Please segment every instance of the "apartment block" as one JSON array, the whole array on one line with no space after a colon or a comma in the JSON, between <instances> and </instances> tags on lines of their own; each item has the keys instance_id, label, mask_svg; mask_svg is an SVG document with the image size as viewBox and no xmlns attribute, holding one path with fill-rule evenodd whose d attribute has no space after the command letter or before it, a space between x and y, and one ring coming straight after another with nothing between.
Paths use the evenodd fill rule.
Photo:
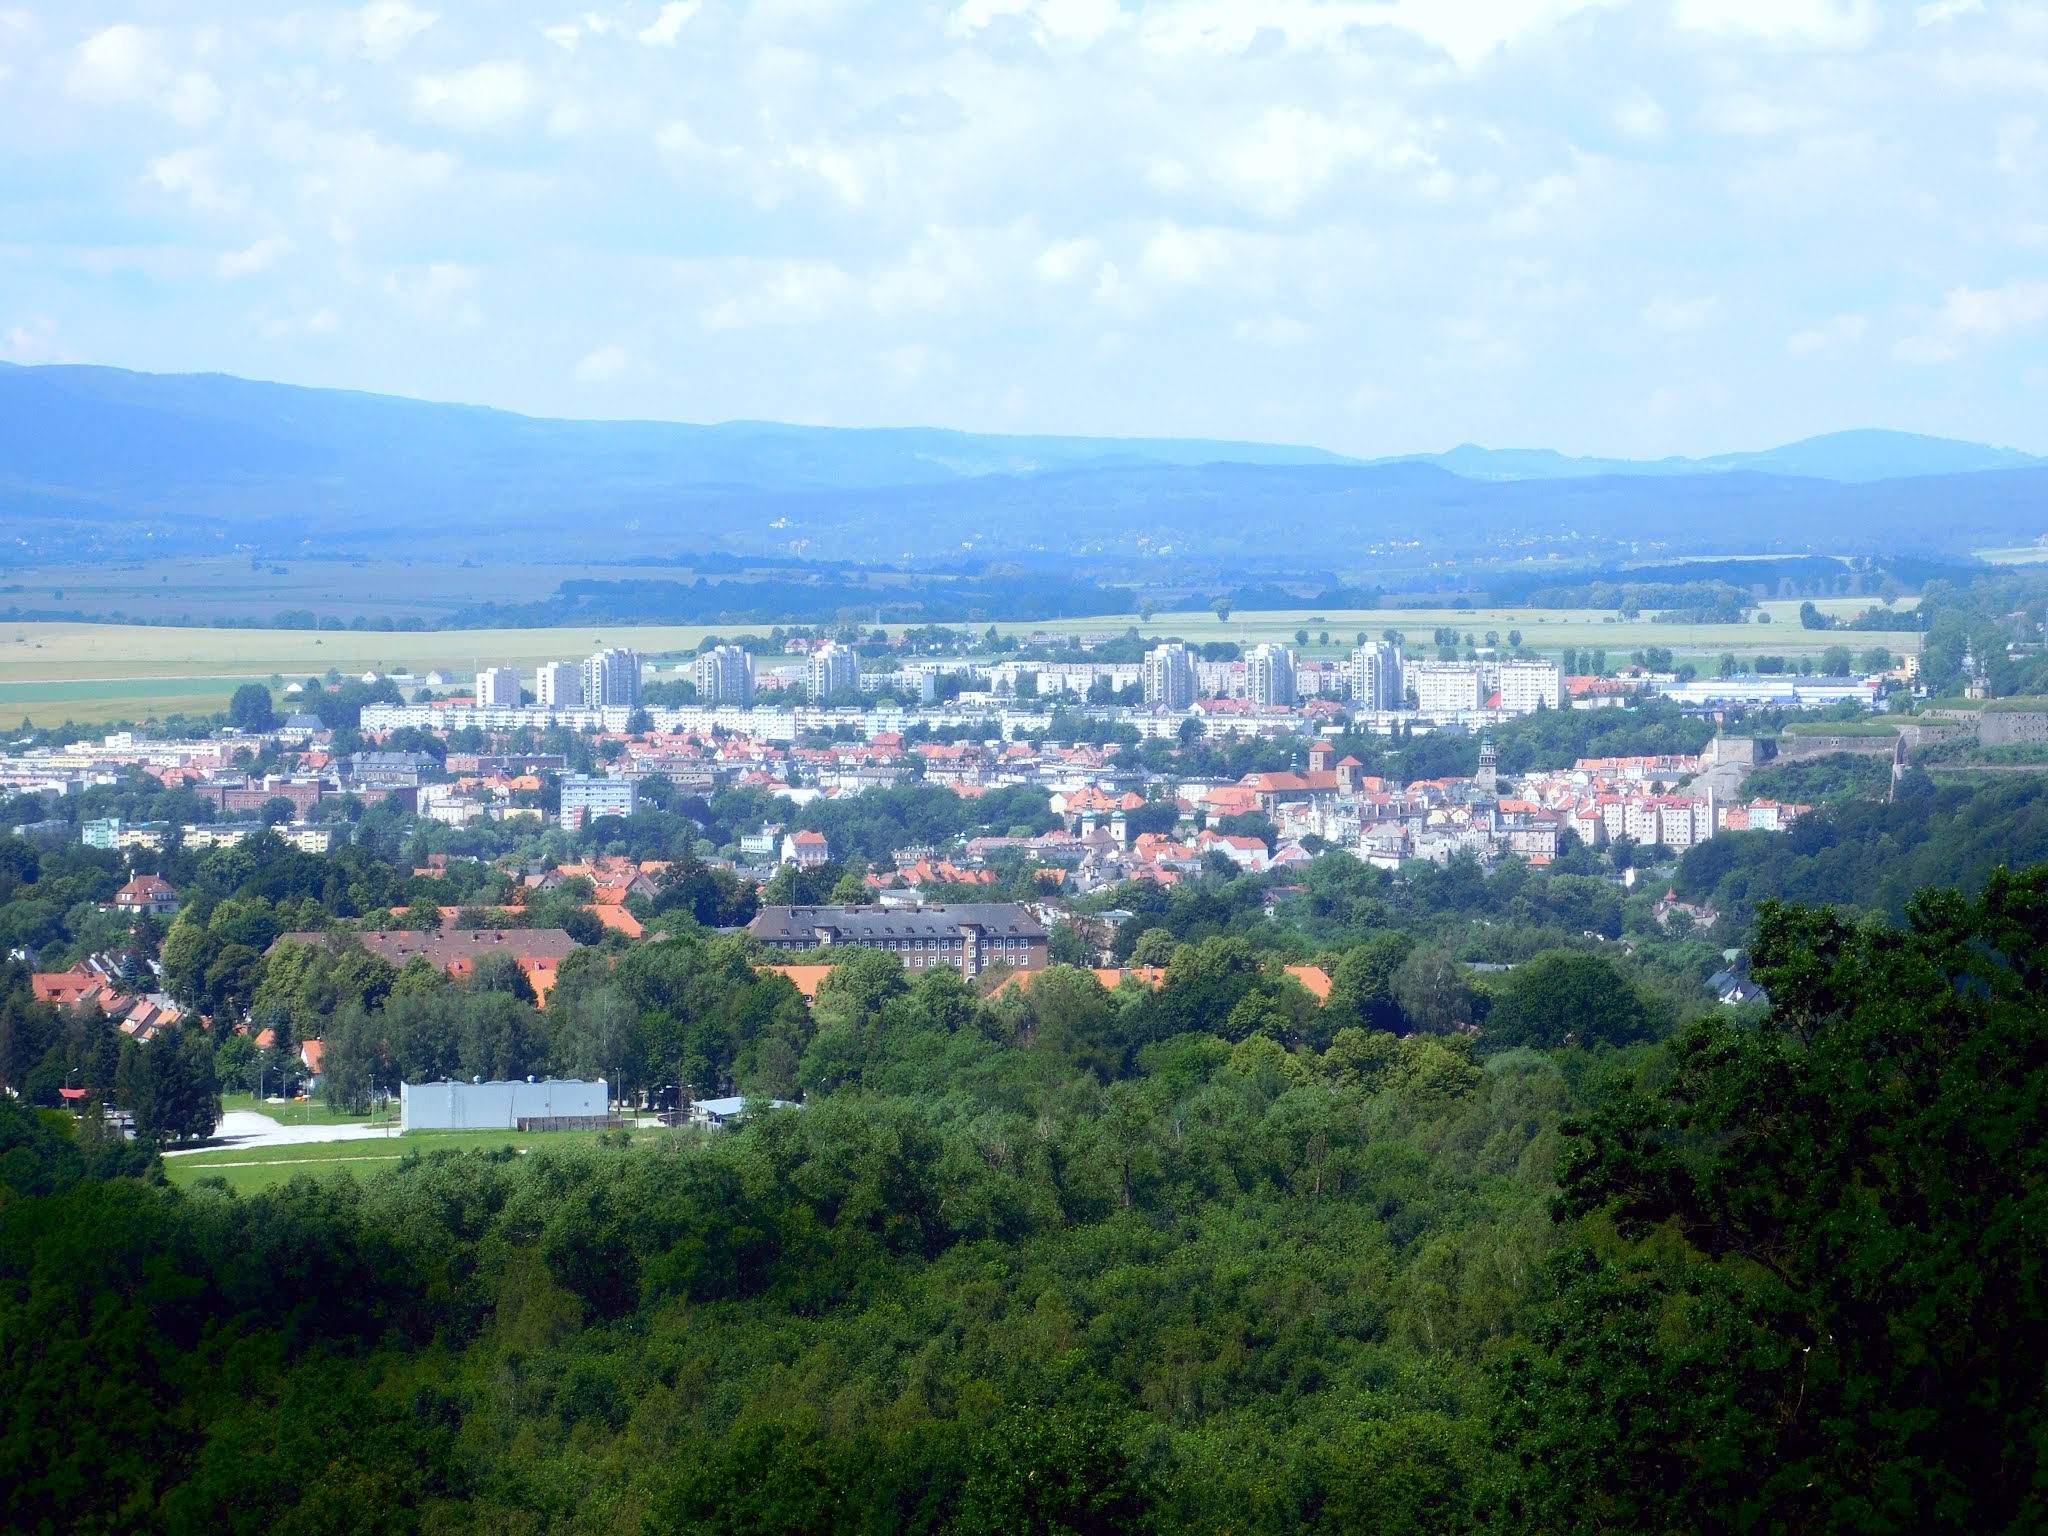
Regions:
<instances>
[{"instance_id":1,"label":"apartment block","mask_svg":"<svg viewBox=\"0 0 2048 1536\"><path fill-rule=\"evenodd\" d=\"M695 682L701 703L707 705L752 705L754 694L754 681L751 656L742 648L731 644L722 644L700 655L695 662Z\"/></svg>"},{"instance_id":2,"label":"apartment block","mask_svg":"<svg viewBox=\"0 0 2048 1536\"><path fill-rule=\"evenodd\" d=\"M569 662L552 662L539 667L536 676L536 699L539 706L557 708L581 708L584 704L581 667Z\"/></svg>"},{"instance_id":3,"label":"apartment block","mask_svg":"<svg viewBox=\"0 0 2048 1536\"><path fill-rule=\"evenodd\" d=\"M859 684L859 662L857 653L851 648L835 641L826 644L810 655L806 679L809 699L815 704L841 689L857 689Z\"/></svg>"},{"instance_id":4,"label":"apartment block","mask_svg":"<svg viewBox=\"0 0 2048 1536\"><path fill-rule=\"evenodd\" d=\"M1507 660L1498 665L1498 683L1501 710L1511 714L1534 713L1538 708L1557 709L1564 705L1564 686L1561 666L1555 662L1538 660Z\"/></svg>"},{"instance_id":5,"label":"apartment block","mask_svg":"<svg viewBox=\"0 0 2048 1536\"><path fill-rule=\"evenodd\" d=\"M1191 706L1197 694L1197 675L1194 660L1186 645L1174 641L1154 648L1145 655L1142 665L1142 680L1146 705L1172 710L1184 710Z\"/></svg>"},{"instance_id":6,"label":"apartment block","mask_svg":"<svg viewBox=\"0 0 2048 1536\"><path fill-rule=\"evenodd\" d=\"M517 707L521 702L521 678L517 668L493 667L477 672L475 683L475 695L479 707Z\"/></svg>"},{"instance_id":7,"label":"apartment block","mask_svg":"<svg viewBox=\"0 0 2048 1536\"><path fill-rule=\"evenodd\" d=\"M565 775L560 782L561 797L559 819L562 826L576 830L597 817L609 816L631 817L637 809L637 788L635 780L605 776Z\"/></svg>"},{"instance_id":8,"label":"apartment block","mask_svg":"<svg viewBox=\"0 0 2048 1536\"><path fill-rule=\"evenodd\" d=\"M1401 709L1405 703L1405 687L1401 649L1398 644L1381 640L1367 640L1352 653L1349 666L1351 694L1354 708L1363 711L1383 712Z\"/></svg>"},{"instance_id":9,"label":"apartment block","mask_svg":"<svg viewBox=\"0 0 2048 1536\"><path fill-rule=\"evenodd\" d=\"M639 702L640 682L640 659L633 650L622 648L609 648L589 657L582 665L581 677L584 707L634 706Z\"/></svg>"},{"instance_id":10,"label":"apartment block","mask_svg":"<svg viewBox=\"0 0 2048 1536\"><path fill-rule=\"evenodd\" d=\"M1245 698L1252 704L1262 706L1292 706L1295 702L1295 660L1291 650L1279 644L1263 644L1254 648L1245 660Z\"/></svg>"}]
</instances>

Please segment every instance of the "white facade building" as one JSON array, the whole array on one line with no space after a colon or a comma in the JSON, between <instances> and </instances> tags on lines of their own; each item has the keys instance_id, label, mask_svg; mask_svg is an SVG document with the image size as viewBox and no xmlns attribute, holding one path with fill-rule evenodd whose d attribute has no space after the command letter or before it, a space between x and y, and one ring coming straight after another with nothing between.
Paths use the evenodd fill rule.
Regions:
<instances>
[{"instance_id":1,"label":"white facade building","mask_svg":"<svg viewBox=\"0 0 2048 1536\"><path fill-rule=\"evenodd\" d=\"M604 1081L548 1080L539 1082L520 1081L401 1083L401 1130L430 1129L517 1129L521 1120L601 1120L609 1116L608 1087Z\"/></svg>"},{"instance_id":2,"label":"white facade building","mask_svg":"<svg viewBox=\"0 0 2048 1536\"><path fill-rule=\"evenodd\" d=\"M632 706L638 703L641 673L639 656L628 648L609 648L590 657L582 664L581 677L584 707Z\"/></svg>"},{"instance_id":3,"label":"white facade building","mask_svg":"<svg viewBox=\"0 0 2048 1536\"><path fill-rule=\"evenodd\" d=\"M1367 640L1354 651L1350 660L1349 677L1354 708L1379 713L1405 708L1405 686L1402 656L1399 645L1382 640Z\"/></svg>"},{"instance_id":4,"label":"white facade building","mask_svg":"<svg viewBox=\"0 0 2048 1536\"><path fill-rule=\"evenodd\" d=\"M1142 664L1142 680L1146 705L1173 710L1184 710L1191 706L1196 696L1197 676L1194 661L1186 645L1178 642L1168 642L1148 651Z\"/></svg>"},{"instance_id":5,"label":"white facade building","mask_svg":"<svg viewBox=\"0 0 2048 1536\"><path fill-rule=\"evenodd\" d=\"M1452 714L1479 709L1485 703L1484 674L1478 663L1465 662L1421 661L1405 668L1406 680L1415 689L1417 709L1425 714Z\"/></svg>"},{"instance_id":6,"label":"white facade building","mask_svg":"<svg viewBox=\"0 0 2048 1536\"><path fill-rule=\"evenodd\" d=\"M516 668L495 667L481 670L476 676L475 689L477 703L481 707L515 707L522 703L520 673Z\"/></svg>"},{"instance_id":7,"label":"white facade building","mask_svg":"<svg viewBox=\"0 0 2048 1536\"><path fill-rule=\"evenodd\" d=\"M550 708L580 708L584 705L581 669L575 664L567 662L552 662L541 666L536 673L536 700L539 706Z\"/></svg>"},{"instance_id":8,"label":"white facade building","mask_svg":"<svg viewBox=\"0 0 2048 1536\"><path fill-rule=\"evenodd\" d=\"M807 682L809 701L815 704L842 689L857 689L859 684L859 662L857 653L851 648L835 641L829 642L812 654L809 660Z\"/></svg>"},{"instance_id":9,"label":"white facade building","mask_svg":"<svg viewBox=\"0 0 2048 1536\"><path fill-rule=\"evenodd\" d=\"M1563 707L1564 691L1562 668L1555 662L1536 660L1510 660L1499 663L1498 678L1501 711L1514 715L1533 713L1540 708L1557 709Z\"/></svg>"},{"instance_id":10,"label":"white facade building","mask_svg":"<svg viewBox=\"0 0 2048 1536\"><path fill-rule=\"evenodd\" d=\"M561 799L559 817L562 826L573 829L582 827L590 820L604 816L631 817L637 808L637 786L633 779L571 774L563 776L560 786Z\"/></svg>"},{"instance_id":11,"label":"white facade building","mask_svg":"<svg viewBox=\"0 0 2048 1536\"><path fill-rule=\"evenodd\" d=\"M1276 644L1263 644L1254 648L1245 661L1245 699L1254 704L1264 706L1292 706L1295 702L1295 662L1293 654L1287 647Z\"/></svg>"},{"instance_id":12,"label":"white facade building","mask_svg":"<svg viewBox=\"0 0 2048 1536\"><path fill-rule=\"evenodd\" d=\"M701 703L709 705L749 705L753 702L754 682L751 657L741 646L724 644L700 655L695 662L695 681Z\"/></svg>"}]
</instances>

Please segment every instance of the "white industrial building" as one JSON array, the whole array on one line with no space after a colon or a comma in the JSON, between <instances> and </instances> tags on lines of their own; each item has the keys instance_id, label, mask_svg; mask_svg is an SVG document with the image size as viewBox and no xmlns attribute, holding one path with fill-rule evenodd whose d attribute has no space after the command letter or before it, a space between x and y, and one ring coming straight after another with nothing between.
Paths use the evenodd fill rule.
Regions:
<instances>
[{"instance_id":1,"label":"white industrial building","mask_svg":"<svg viewBox=\"0 0 2048 1536\"><path fill-rule=\"evenodd\" d=\"M401 1083L401 1130L502 1129L559 1129L582 1128L568 1125L534 1125L530 1122L580 1121L601 1124L609 1117L609 1091L605 1081L552 1080Z\"/></svg>"}]
</instances>

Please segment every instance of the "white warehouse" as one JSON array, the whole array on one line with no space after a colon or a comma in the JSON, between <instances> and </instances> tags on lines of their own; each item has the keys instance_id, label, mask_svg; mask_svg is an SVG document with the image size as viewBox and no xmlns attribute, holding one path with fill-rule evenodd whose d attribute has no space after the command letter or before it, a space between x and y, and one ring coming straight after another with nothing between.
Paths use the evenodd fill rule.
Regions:
<instances>
[{"instance_id":1,"label":"white warehouse","mask_svg":"<svg viewBox=\"0 0 2048 1536\"><path fill-rule=\"evenodd\" d=\"M551 1121L587 1121L594 1125L609 1123L608 1085L604 1081L550 1080L536 1081L401 1083L401 1130L430 1129L522 1129L522 1122ZM570 1126L532 1126L528 1129L575 1128Z\"/></svg>"}]
</instances>

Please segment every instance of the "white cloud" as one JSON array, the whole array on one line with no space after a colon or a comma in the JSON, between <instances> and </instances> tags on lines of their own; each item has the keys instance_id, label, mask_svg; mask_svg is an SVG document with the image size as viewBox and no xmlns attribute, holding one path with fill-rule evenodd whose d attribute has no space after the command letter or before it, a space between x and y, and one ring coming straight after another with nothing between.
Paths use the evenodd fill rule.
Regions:
<instances>
[{"instance_id":1,"label":"white cloud","mask_svg":"<svg viewBox=\"0 0 2048 1536\"><path fill-rule=\"evenodd\" d=\"M844 306L857 296L857 285L845 271L830 261L783 259L731 263L731 275L738 280L699 309L698 318L706 330L723 331L768 326L794 326L815 323ZM685 279L715 275L687 266L681 270Z\"/></svg>"},{"instance_id":2,"label":"white cloud","mask_svg":"<svg viewBox=\"0 0 2048 1536\"><path fill-rule=\"evenodd\" d=\"M926 343L914 341L883 349L877 360L885 373L897 387L902 388L919 383L932 376L951 372L952 359L946 351Z\"/></svg>"},{"instance_id":3,"label":"white cloud","mask_svg":"<svg viewBox=\"0 0 2048 1536\"><path fill-rule=\"evenodd\" d=\"M48 316L38 315L24 322L11 325L0 337L0 358L19 364L28 365L66 360L66 353L57 340L58 326Z\"/></svg>"},{"instance_id":4,"label":"white cloud","mask_svg":"<svg viewBox=\"0 0 2048 1536\"><path fill-rule=\"evenodd\" d=\"M654 21L636 34L639 42L650 46L669 47L675 44L684 25L699 9L698 0L670 0L661 9Z\"/></svg>"},{"instance_id":5,"label":"white cloud","mask_svg":"<svg viewBox=\"0 0 2048 1536\"><path fill-rule=\"evenodd\" d=\"M437 262L413 271L387 273L380 287L406 313L419 319L443 325L471 327L481 324L482 316L473 299L477 279L465 266L451 262Z\"/></svg>"},{"instance_id":6,"label":"white cloud","mask_svg":"<svg viewBox=\"0 0 2048 1536\"><path fill-rule=\"evenodd\" d=\"M1870 42L1878 30L1879 14L1873 0L1678 0L1675 16L1682 27L1734 39L1754 41L1770 47L1845 50L1859 48Z\"/></svg>"},{"instance_id":7,"label":"white cloud","mask_svg":"<svg viewBox=\"0 0 2048 1536\"><path fill-rule=\"evenodd\" d=\"M1959 360L1970 345L1994 343L2016 333L2032 330L2048 319L2048 281L2018 280L1990 290L1961 286L1948 293L1928 328L1900 342L1895 354L1906 361L1945 362Z\"/></svg>"},{"instance_id":8,"label":"white cloud","mask_svg":"<svg viewBox=\"0 0 2048 1536\"><path fill-rule=\"evenodd\" d=\"M591 351L579 360L573 371L575 382L582 384L598 384L611 382L622 376L632 364L633 356L629 349L619 344L609 344Z\"/></svg>"},{"instance_id":9,"label":"white cloud","mask_svg":"<svg viewBox=\"0 0 2048 1536\"><path fill-rule=\"evenodd\" d=\"M9 52L18 51L24 55L39 41L40 29L34 17L26 11L10 8L0 9L0 82L9 79L15 71L8 57Z\"/></svg>"},{"instance_id":10,"label":"white cloud","mask_svg":"<svg viewBox=\"0 0 2048 1536\"><path fill-rule=\"evenodd\" d=\"M1224 150L1217 170L1244 203L1272 217L1288 217L1333 183L1351 165L1367 158L1388 166L1429 164L1430 156L1420 146L1397 139L1390 142L1356 124L1338 121L1294 106L1268 108L1251 132Z\"/></svg>"},{"instance_id":11,"label":"white cloud","mask_svg":"<svg viewBox=\"0 0 2048 1536\"><path fill-rule=\"evenodd\" d=\"M163 191L183 198L192 210L205 213L233 212L247 205L248 193L245 188L224 183L218 168L218 153L210 147L195 147L158 157L148 163L148 175Z\"/></svg>"},{"instance_id":12,"label":"white cloud","mask_svg":"<svg viewBox=\"0 0 2048 1536\"><path fill-rule=\"evenodd\" d=\"M98 106L141 105L160 110L187 127L199 127L212 119L221 108L221 93L210 75L197 69L177 70L167 60L162 39L154 32L126 23L104 28L85 39L75 51L64 81L69 94L81 101Z\"/></svg>"},{"instance_id":13,"label":"white cloud","mask_svg":"<svg viewBox=\"0 0 2048 1536\"><path fill-rule=\"evenodd\" d=\"M948 29L956 36L966 36L985 29L1000 20L1011 19L1023 22L1042 44L1061 46L1087 47L1123 25L1126 19L1117 0L966 0L951 16Z\"/></svg>"},{"instance_id":14,"label":"white cloud","mask_svg":"<svg viewBox=\"0 0 2048 1536\"><path fill-rule=\"evenodd\" d=\"M1674 333L1693 331L1705 325L1711 316L1717 301L1710 296L1681 301L1660 295L1647 305L1642 316L1645 323L1657 330Z\"/></svg>"},{"instance_id":15,"label":"white cloud","mask_svg":"<svg viewBox=\"0 0 2048 1536\"><path fill-rule=\"evenodd\" d=\"M1082 275L1098 262L1100 250L1099 243L1092 239L1063 239L1049 243L1033 262L1033 270L1044 281L1052 283L1066 283Z\"/></svg>"},{"instance_id":16,"label":"white cloud","mask_svg":"<svg viewBox=\"0 0 2048 1536\"><path fill-rule=\"evenodd\" d=\"M1239 339L1267 346L1282 347L1296 346L1310 339L1314 333L1309 326L1283 313L1243 318L1233 328L1233 335Z\"/></svg>"},{"instance_id":17,"label":"white cloud","mask_svg":"<svg viewBox=\"0 0 2048 1536\"><path fill-rule=\"evenodd\" d=\"M1617 128L1629 138L1649 142L1660 141L1666 136L1668 125L1667 115L1661 103L1646 90L1638 88L1621 99L1613 109L1613 119Z\"/></svg>"},{"instance_id":18,"label":"white cloud","mask_svg":"<svg viewBox=\"0 0 2048 1536\"><path fill-rule=\"evenodd\" d=\"M1796 355L1816 355L1849 347L1861 340L1868 328L1867 317L1860 314L1844 314L1833 317L1821 325L1800 330L1787 339L1787 350Z\"/></svg>"},{"instance_id":19,"label":"white cloud","mask_svg":"<svg viewBox=\"0 0 2048 1536\"><path fill-rule=\"evenodd\" d=\"M293 250L293 242L288 236L276 235L260 239L243 250L223 253L217 263L220 276L226 280L253 275L269 269L279 257Z\"/></svg>"},{"instance_id":20,"label":"white cloud","mask_svg":"<svg viewBox=\"0 0 2048 1536\"><path fill-rule=\"evenodd\" d=\"M508 59L484 62L446 75L418 77L414 84L413 98L415 109L422 117L462 131L479 132L510 126L531 108L535 94L532 78L524 65Z\"/></svg>"},{"instance_id":21,"label":"white cloud","mask_svg":"<svg viewBox=\"0 0 2048 1536\"><path fill-rule=\"evenodd\" d=\"M377 62L386 62L401 52L416 38L433 26L438 19L437 13L417 8L401 0L374 0L351 14L349 31L352 45L366 57Z\"/></svg>"},{"instance_id":22,"label":"white cloud","mask_svg":"<svg viewBox=\"0 0 2048 1536\"><path fill-rule=\"evenodd\" d=\"M1962 15L1984 11L1983 0L1932 0L1916 7L1914 13L1916 21L1921 27L1944 23Z\"/></svg>"}]
</instances>

